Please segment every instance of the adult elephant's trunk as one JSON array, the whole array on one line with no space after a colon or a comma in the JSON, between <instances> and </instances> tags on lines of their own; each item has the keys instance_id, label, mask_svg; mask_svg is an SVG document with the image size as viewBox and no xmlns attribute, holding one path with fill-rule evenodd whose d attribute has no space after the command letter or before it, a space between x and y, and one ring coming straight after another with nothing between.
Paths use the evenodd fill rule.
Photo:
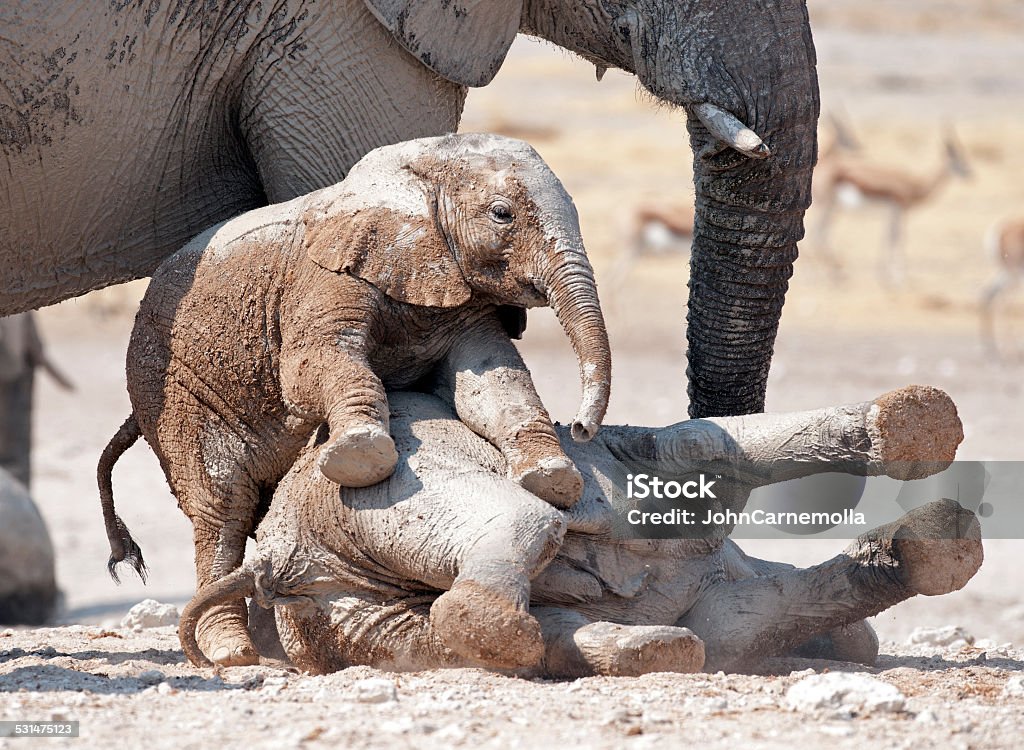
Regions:
<instances>
[{"instance_id":1,"label":"adult elephant's trunk","mask_svg":"<svg viewBox=\"0 0 1024 750\"><path fill-rule=\"evenodd\" d=\"M687 337L690 417L746 414L763 410L767 378L780 317L799 241L803 235L803 214L809 204L811 175L816 151L815 115L765 136L771 155L765 159L756 159L724 146L697 117L688 118L693 151L696 194L694 238L692 248Z\"/></svg>"},{"instance_id":2,"label":"adult elephant's trunk","mask_svg":"<svg viewBox=\"0 0 1024 750\"><path fill-rule=\"evenodd\" d=\"M606 411L610 394L611 378L611 354L606 328L599 302L593 270L579 241L559 239L556 248L553 262L543 275L543 282L549 303L569 338L578 359L582 384L582 398L578 413L571 427L572 438L578 442L587 442L596 435Z\"/></svg>"}]
</instances>

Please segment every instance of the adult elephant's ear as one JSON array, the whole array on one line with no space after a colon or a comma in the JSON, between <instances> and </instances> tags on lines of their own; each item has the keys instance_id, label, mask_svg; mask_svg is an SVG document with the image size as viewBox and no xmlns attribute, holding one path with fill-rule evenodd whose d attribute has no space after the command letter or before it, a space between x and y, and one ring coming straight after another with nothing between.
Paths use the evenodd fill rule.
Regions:
<instances>
[{"instance_id":1,"label":"adult elephant's ear","mask_svg":"<svg viewBox=\"0 0 1024 750\"><path fill-rule=\"evenodd\" d=\"M479 87L488 84L498 71L519 29L522 7L522 0L365 0L367 6L405 48L425 65L448 80L470 87Z\"/></svg>"},{"instance_id":2,"label":"adult elephant's ear","mask_svg":"<svg viewBox=\"0 0 1024 750\"><path fill-rule=\"evenodd\" d=\"M302 217L305 227L304 246L308 257L319 266L338 273L348 273L371 284L392 299L414 305L436 307L455 307L469 301L471 292L447 242L437 228L432 212L425 204L422 215L417 212L412 214L389 207L358 205L359 201L352 195L343 196L310 207Z\"/></svg>"}]
</instances>

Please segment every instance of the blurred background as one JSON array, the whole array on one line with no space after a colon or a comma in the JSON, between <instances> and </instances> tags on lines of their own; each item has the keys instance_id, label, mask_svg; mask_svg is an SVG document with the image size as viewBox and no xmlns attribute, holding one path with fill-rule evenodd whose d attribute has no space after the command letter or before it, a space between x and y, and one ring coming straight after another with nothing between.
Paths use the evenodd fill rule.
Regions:
<instances>
[{"instance_id":1,"label":"blurred background","mask_svg":"<svg viewBox=\"0 0 1024 750\"><path fill-rule=\"evenodd\" d=\"M1020 0L906 0L898 4L852 0L809 0L822 95L821 163L815 176L815 198L783 317L769 384L768 411L792 410L866 400L910 382L937 385L957 402L966 433L959 457L980 460L1024 460L1020 421L1024 367L1024 289L1013 286L1024 270L1024 248L998 247L1002 228L1024 220L1024 8ZM493 84L469 94L462 130L500 132L531 141L574 195L610 328L616 378L607 423L662 425L685 419L685 314L688 268L687 227L693 224L691 167L682 112L656 107L631 77L612 70L598 83L592 66L546 44L520 37ZM95 461L130 409L124 383L124 355L135 310L146 281L104 290L42 311L37 318L51 358L74 380L78 391L68 394L46 378L38 379L33 492L54 538L65 622L114 621L145 596L182 605L193 593L191 528L168 492L156 460L142 441L122 458L113 474L117 507L144 549L152 573L148 587L130 578L118 588L106 575L107 548L95 482ZM1023 540L986 540L986 564L965 590L951 596L907 602L875 619L881 637L901 640L917 625L961 624L977 637L1024 644ZM545 310L533 312L521 348L554 419L572 417L579 394L575 359L554 317ZM794 539L742 542L756 556L810 565L841 551L841 541Z\"/></svg>"}]
</instances>

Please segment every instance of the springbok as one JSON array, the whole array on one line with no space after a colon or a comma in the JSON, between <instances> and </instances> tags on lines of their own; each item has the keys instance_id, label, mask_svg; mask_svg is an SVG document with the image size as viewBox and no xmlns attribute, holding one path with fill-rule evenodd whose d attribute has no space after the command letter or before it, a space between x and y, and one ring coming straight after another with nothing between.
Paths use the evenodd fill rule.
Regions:
<instances>
[{"instance_id":1,"label":"springbok","mask_svg":"<svg viewBox=\"0 0 1024 750\"><path fill-rule=\"evenodd\" d=\"M994 260L997 268L996 277L983 290L980 306L982 343L990 354L1000 357L995 332L995 303L1001 295L1016 288L1024 276L1024 216L995 223L986 234L985 243L986 249Z\"/></svg>"},{"instance_id":2,"label":"springbok","mask_svg":"<svg viewBox=\"0 0 1024 750\"><path fill-rule=\"evenodd\" d=\"M610 291L609 297L617 292L637 262L646 257L689 256L693 236L695 215L692 203L687 204L650 201L640 204L634 211L631 222L627 231L628 235L617 261L607 276L607 287ZM832 112L828 117L830 128L821 135L818 162L815 173L816 183L818 170L827 168L836 155L843 152L860 150L860 145L843 118ZM830 260L835 272L838 268L837 264Z\"/></svg>"},{"instance_id":3,"label":"springbok","mask_svg":"<svg viewBox=\"0 0 1024 750\"><path fill-rule=\"evenodd\" d=\"M886 243L879 267L881 281L887 285L899 285L905 276L906 262L902 240L907 212L926 204L937 196L943 186L953 177L965 179L972 175L962 148L951 133L945 137L943 144L943 162L930 174L913 173L890 165L884 165L844 156L838 156L831 160L827 168L815 172L814 200L820 208L818 223L815 233L815 243L824 255L834 257L827 238L836 208L841 204L852 206L865 202L889 209L889 224Z\"/></svg>"},{"instance_id":4,"label":"springbok","mask_svg":"<svg viewBox=\"0 0 1024 750\"><path fill-rule=\"evenodd\" d=\"M641 203L635 210L628 231L628 238L616 263L608 275L607 286L614 295L637 262L646 257L660 257L673 255L688 256L693 236L695 215L693 204L655 202ZM829 169L840 153L860 151L860 144L843 118L832 112L827 118L829 128L821 134L818 162L815 168L814 185L819 183L818 172ZM836 276L842 274L839 264L832 256L825 256Z\"/></svg>"}]
</instances>

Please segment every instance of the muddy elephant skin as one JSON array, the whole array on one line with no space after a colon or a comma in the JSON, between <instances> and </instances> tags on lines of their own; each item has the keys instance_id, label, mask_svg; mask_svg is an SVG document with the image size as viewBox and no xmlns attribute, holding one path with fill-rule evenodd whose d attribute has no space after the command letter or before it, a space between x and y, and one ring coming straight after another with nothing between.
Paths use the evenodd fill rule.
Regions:
<instances>
[{"instance_id":1,"label":"muddy elephant skin","mask_svg":"<svg viewBox=\"0 0 1024 750\"><path fill-rule=\"evenodd\" d=\"M916 478L948 466L963 435L955 408L944 392L911 386L864 403L797 413L695 420L663 428L607 427L590 443L574 443L563 427L558 434L587 481L583 499L570 511L560 512L503 478L503 457L458 421L446 403L425 394L391 394L392 427L401 458L395 474L386 482L364 489L337 488L317 474L314 451L305 452L279 486L250 562L198 594L183 612L180 634L186 654L195 663L207 662L194 639L195 624L208 609L231 597L251 596L258 608L273 608L284 651L302 669L322 673L361 663L398 670L477 665L558 676L747 668L768 657L796 652L873 664L879 644L864 619L916 594L937 595L962 588L983 562L977 518L951 500L927 503L892 523L865 532L840 555L807 569L747 557L730 539L624 539L611 533L613 516L621 517L636 505L612 479L654 461L663 479L691 476L711 463L736 467L735 479L719 479L720 498L727 488L739 511L753 487L844 467L855 474Z\"/></svg>"},{"instance_id":2,"label":"muddy elephant skin","mask_svg":"<svg viewBox=\"0 0 1024 750\"><path fill-rule=\"evenodd\" d=\"M579 356L584 398L571 430L578 441L593 438L606 408L610 385L610 354L592 270L586 257L572 201L536 152L523 142L498 136L469 134L417 140L377 149L358 163L342 183L302 198L246 214L199 236L157 270L140 308L127 355L128 388L134 411L104 454L98 472L113 566L125 559L143 573L141 553L114 509L110 485L111 463L141 432L157 454L175 497L194 524L198 581L202 586L240 565L246 540L276 485L320 424L327 433L319 450L319 469L332 481L345 486L369 486L390 475L398 458L389 432L386 387L409 387L429 374L449 383L459 417L503 452L509 477L556 506L569 507L580 497L583 479L563 451L527 371L501 323L495 305L552 305ZM208 620L203 641L225 664L254 659L240 605Z\"/></svg>"}]
</instances>

